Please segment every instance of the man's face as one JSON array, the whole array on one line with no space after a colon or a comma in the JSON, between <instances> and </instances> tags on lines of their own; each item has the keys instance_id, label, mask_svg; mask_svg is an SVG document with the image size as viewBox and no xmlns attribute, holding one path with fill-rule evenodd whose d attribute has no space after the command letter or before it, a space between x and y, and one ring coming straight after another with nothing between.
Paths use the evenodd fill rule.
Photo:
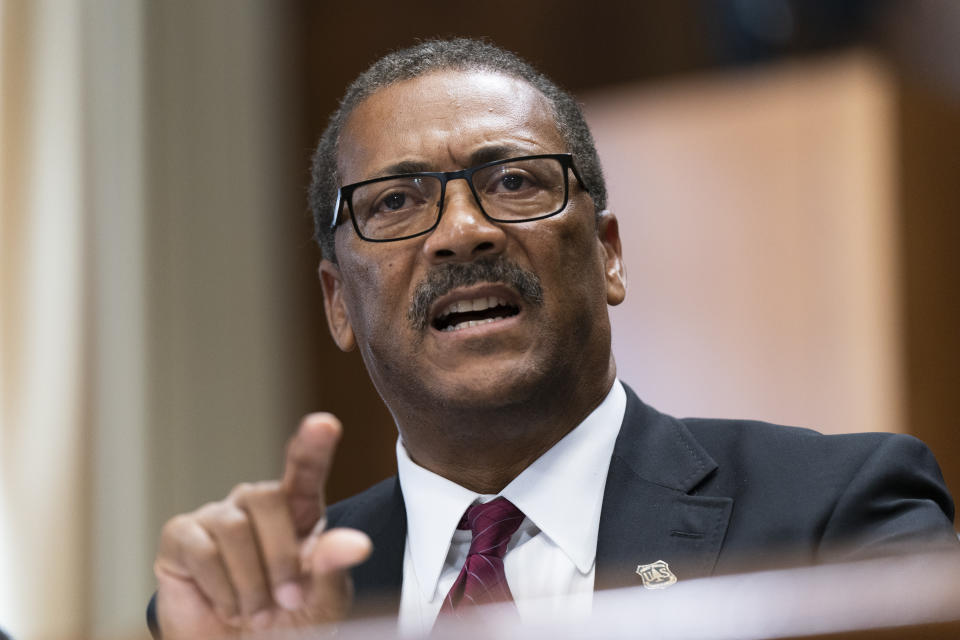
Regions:
<instances>
[{"instance_id":1,"label":"man's face","mask_svg":"<svg viewBox=\"0 0 960 640\"><path fill-rule=\"evenodd\" d=\"M429 234L396 242L370 243L359 238L350 224L341 224L336 233L338 266L325 261L320 265L331 331L341 348L359 347L371 377L396 417L407 409L429 410L430 406L488 408L525 401L570 376L612 376L607 303L617 304L623 298L623 278L615 219L607 213L598 224L590 196L570 173L570 204L554 217L534 222L500 224L485 218L464 179L448 182L440 224ZM568 151L552 117L549 102L526 82L494 73L442 71L388 86L363 101L350 116L341 137L338 167L343 185L371 178L412 171L454 171L497 159ZM449 312L454 318L480 318L488 321L470 326L466 322L451 323ZM539 287L542 299L523 287L521 281ZM466 309L475 309L470 316L455 316ZM494 269L476 271L478 263ZM515 275L502 282L502 273Z\"/></svg>"}]
</instances>

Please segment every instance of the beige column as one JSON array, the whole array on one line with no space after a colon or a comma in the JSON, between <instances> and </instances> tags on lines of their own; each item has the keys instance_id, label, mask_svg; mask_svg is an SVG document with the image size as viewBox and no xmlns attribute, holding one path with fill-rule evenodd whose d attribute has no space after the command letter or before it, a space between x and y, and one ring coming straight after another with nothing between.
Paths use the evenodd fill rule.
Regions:
<instances>
[{"instance_id":1,"label":"beige column","mask_svg":"<svg viewBox=\"0 0 960 640\"><path fill-rule=\"evenodd\" d=\"M78 2L4 2L0 16L0 69L3 100L0 104L0 305L0 537L0 624L21 639L67 637L84 628L86 617L86 576L89 569L86 539L89 524L86 450L89 425L86 416L85 376L86 290L82 133L81 40L77 26L81 10Z\"/></svg>"}]
</instances>

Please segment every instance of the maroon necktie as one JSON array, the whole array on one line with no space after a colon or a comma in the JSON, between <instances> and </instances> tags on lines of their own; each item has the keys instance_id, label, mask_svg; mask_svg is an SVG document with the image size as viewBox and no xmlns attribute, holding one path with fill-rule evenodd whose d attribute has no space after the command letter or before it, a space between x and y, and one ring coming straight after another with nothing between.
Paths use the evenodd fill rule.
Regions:
<instances>
[{"instance_id":1,"label":"maroon necktie","mask_svg":"<svg viewBox=\"0 0 960 640\"><path fill-rule=\"evenodd\" d=\"M442 605L440 615L449 614L472 605L513 600L506 580L503 560L509 540L519 527L525 515L506 498L500 497L484 504L477 504L468 508L457 528L471 530L473 536L465 564Z\"/></svg>"}]
</instances>

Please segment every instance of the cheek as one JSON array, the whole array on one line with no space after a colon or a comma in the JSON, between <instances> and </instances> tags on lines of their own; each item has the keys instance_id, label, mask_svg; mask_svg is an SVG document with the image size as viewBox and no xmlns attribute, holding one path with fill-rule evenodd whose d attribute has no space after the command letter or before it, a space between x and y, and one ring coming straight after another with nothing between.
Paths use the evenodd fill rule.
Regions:
<instances>
[{"instance_id":1,"label":"cheek","mask_svg":"<svg viewBox=\"0 0 960 640\"><path fill-rule=\"evenodd\" d=\"M406 316L406 296L408 281L405 277L405 271L396 260L388 259L382 260L351 260L348 268L351 274L350 283L347 289L347 302L352 325L362 341L367 341L387 331L394 334L398 328L397 323L398 314Z\"/></svg>"},{"instance_id":2,"label":"cheek","mask_svg":"<svg viewBox=\"0 0 960 640\"><path fill-rule=\"evenodd\" d=\"M580 225L572 225L561 227L558 231L554 246L562 248L556 253L555 260L560 263L557 267L563 278L562 284L569 290L578 290L581 294L593 297L594 293L605 298L603 258L597 238L595 227L591 221Z\"/></svg>"}]
</instances>

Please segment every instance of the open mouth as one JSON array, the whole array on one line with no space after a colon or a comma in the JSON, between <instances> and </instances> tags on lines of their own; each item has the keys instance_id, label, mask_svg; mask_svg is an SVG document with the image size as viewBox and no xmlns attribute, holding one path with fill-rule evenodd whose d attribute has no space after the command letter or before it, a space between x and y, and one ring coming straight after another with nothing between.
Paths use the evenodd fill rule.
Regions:
<instances>
[{"instance_id":1,"label":"open mouth","mask_svg":"<svg viewBox=\"0 0 960 640\"><path fill-rule=\"evenodd\" d=\"M482 296L471 299L464 299L452 302L440 311L432 321L432 326L439 331L455 331L493 322L517 315L520 311L518 306L508 303L505 299L495 296Z\"/></svg>"}]
</instances>

